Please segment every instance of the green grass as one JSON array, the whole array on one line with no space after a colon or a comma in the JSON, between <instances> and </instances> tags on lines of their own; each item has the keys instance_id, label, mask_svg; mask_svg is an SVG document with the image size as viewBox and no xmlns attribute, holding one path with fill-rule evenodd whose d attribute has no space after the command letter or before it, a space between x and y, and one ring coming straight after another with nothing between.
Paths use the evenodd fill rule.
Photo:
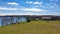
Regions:
<instances>
[{"instance_id":1,"label":"green grass","mask_svg":"<svg viewBox=\"0 0 60 34\"><path fill-rule=\"evenodd\" d=\"M20 25L16 24L7 26L1 27L0 28L0 34L60 34L60 21L51 21L49 22L40 20L38 21L32 21L27 23L25 22L18 24Z\"/></svg>"}]
</instances>

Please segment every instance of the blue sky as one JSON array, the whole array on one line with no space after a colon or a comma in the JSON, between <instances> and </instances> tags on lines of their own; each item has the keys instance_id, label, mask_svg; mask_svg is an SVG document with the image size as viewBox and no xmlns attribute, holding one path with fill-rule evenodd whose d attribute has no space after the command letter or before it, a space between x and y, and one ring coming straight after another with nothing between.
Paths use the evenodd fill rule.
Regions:
<instances>
[{"instance_id":1,"label":"blue sky","mask_svg":"<svg viewBox=\"0 0 60 34\"><path fill-rule=\"evenodd\" d=\"M0 15L60 15L60 0L0 0Z\"/></svg>"}]
</instances>

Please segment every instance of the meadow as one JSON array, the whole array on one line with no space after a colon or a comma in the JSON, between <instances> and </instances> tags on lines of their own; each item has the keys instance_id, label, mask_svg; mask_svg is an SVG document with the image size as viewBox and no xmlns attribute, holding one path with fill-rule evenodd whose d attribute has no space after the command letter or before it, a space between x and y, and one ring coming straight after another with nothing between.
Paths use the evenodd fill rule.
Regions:
<instances>
[{"instance_id":1,"label":"meadow","mask_svg":"<svg viewBox=\"0 0 60 34\"><path fill-rule=\"evenodd\" d=\"M38 21L25 22L21 22L20 24L15 24L2 27L0 27L0 34L60 34L60 20L52 21L47 22L47 21L38 20Z\"/></svg>"}]
</instances>

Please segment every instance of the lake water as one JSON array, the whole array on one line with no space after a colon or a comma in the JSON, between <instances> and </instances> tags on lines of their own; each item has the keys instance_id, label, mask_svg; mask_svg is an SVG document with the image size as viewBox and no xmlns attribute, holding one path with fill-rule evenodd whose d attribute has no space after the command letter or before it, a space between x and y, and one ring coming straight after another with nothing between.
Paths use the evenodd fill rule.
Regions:
<instances>
[{"instance_id":1,"label":"lake water","mask_svg":"<svg viewBox=\"0 0 60 34\"><path fill-rule=\"evenodd\" d=\"M27 21L27 18L25 17L11 17L13 18L9 17L0 17L0 26L3 26L8 25L12 23L23 22Z\"/></svg>"}]
</instances>

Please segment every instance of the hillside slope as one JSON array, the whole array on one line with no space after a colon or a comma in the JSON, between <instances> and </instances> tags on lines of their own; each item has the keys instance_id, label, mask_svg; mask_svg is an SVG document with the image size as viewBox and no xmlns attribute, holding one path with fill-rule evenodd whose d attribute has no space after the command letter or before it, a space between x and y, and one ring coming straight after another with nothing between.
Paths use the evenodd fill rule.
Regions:
<instances>
[{"instance_id":1,"label":"hillside slope","mask_svg":"<svg viewBox=\"0 0 60 34\"><path fill-rule=\"evenodd\" d=\"M0 27L0 34L60 34L60 22L59 24L60 21L54 21L46 22L48 21L43 21L39 20L41 21L32 21L28 23L25 22L20 24L8 25L9 26Z\"/></svg>"}]
</instances>

